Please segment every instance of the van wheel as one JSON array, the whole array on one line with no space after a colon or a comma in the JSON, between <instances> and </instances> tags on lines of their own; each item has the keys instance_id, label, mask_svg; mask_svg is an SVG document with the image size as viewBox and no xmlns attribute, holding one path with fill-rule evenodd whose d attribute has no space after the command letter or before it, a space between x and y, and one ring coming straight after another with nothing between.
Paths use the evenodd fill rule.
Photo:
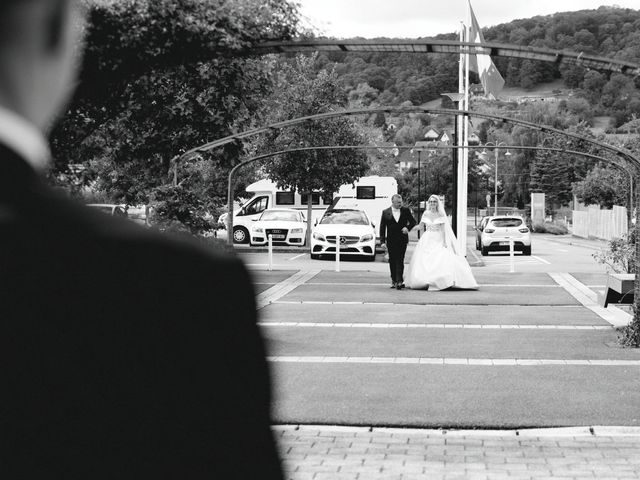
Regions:
<instances>
[{"instance_id":1,"label":"van wheel","mask_svg":"<svg viewBox=\"0 0 640 480\"><path fill-rule=\"evenodd\" d=\"M489 253L489 249L486 247L481 247L481 255L483 256L487 256Z\"/></svg>"},{"instance_id":2,"label":"van wheel","mask_svg":"<svg viewBox=\"0 0 640 480\"><path fill-rule=\"evenodd\" d=\"M235 227L233 230L233 237L234 243L240 244L244 244L248 242L249 240L249 234L246 228L242 227Z\"/></svg>"}]
</instances>

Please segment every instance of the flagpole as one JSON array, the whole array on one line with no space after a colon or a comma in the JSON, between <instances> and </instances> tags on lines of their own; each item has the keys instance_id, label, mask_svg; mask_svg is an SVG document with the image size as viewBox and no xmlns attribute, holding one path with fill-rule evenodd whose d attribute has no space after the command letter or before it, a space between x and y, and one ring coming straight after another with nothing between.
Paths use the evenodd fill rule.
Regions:
<instances>
[{"instance_id":1,"label":"flagpole","mask_svg":"<svg viewBox=\"0 0 640 480\"><path fill-rule=\"evenodd\" d=\"M458 149L459 153L456 176L457 174L456 211L456 216L455 220L458 246L458 251L462 256L466 256L467 188L467 152L465 148ZM458 104L459 111L468 109L468 47L461 47L460 53L459 70L459 88L460 100ZM467 146L467 124L466 117L458 115L456 119L459 133L456 139L457 146L462 147ZM466 26L461 21L460 42L466 42Z\"/></svg>"}]
</instances>

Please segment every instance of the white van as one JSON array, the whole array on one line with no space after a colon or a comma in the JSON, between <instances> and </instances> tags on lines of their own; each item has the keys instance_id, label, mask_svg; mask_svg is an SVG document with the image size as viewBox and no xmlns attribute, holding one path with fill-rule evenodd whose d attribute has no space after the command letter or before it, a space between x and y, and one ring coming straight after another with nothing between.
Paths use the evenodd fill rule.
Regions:
<instances>
[{"instance_id":1,"label":"white van","mask_svg":"<svg viewBox=\"0 0 640 480\"><path fill-rule=\"evenodd\" d=\"M287 208L301 210L306 218L307 206L307 195L289 190L285 191L277 188L275 183L266 179L251 184L246 188L246 192L254 194L248 200L243 203L239 209L234 211L233 224L233 235L234 243L248 243L252 222L260 217L261 213L268 208ZM312 193L312 222L321 217L327 207L331 205L333 198L332 194L326 196L320 193ZM226 214L222 214L218 222L226 224Z\"/></svg>"},{"instance_id":2,"label":"white van","mask_svg":"<svg viewBox=\"0 0 640 480\"><path fill-rule=\"evenodd\" d=\"M380 219L382 210L391 204L391 196L397 192L397 181L392 177L369 176L360 178L354 185L350 184L341 186L338 192L329 194L312 193L312 224L319 219L327 208L333 205L342 208L358 208L364 210L377 226ZM278 189L275 183L266 179L249 185L245 190L253 195L234 212L233 223L233 235L234 243L248 243L252 223L265 209L281 207L301 210L306 217L307 207L307 195ZM218 222L226 225L226 214L222 214Z\"/></svg>"}]
</instances>

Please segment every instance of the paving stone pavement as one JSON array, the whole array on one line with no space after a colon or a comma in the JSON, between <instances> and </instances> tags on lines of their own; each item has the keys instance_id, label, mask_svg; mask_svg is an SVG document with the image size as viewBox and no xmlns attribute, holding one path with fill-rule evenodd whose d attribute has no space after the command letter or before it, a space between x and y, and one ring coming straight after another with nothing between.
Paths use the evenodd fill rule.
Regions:
<instances>
[{"instance_id":1,"label":"paving stone pavement","mask_svg":"<svg viewBox=\"0 0 640 480\"><path fill-rule=\"evenodd\" d=\"M286 480L444 480L463 479L467 480L564 479L640 479L640 427L589 427L513 430L427 430L359 427L279 425L272 427L280 448Z\"/></svg>"}]
</instances>

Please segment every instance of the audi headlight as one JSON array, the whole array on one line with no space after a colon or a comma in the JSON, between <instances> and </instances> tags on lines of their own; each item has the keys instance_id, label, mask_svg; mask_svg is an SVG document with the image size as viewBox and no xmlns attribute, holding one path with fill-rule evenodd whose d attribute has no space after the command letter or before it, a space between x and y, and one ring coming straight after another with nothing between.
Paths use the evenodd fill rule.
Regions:
<instances>
[{"instance_id":1,"label":"audi headlight","mask_svg":"<svg viewBox=\"0 0 640 480\"><path fill-rule=\"evenodd\" d=\"M314 232L313 234L313 238L320 241L326 241L325 236L320 233Z\"/></svg>"},{"instance_id":2,"label":"audi headlight","mask_svg":"<svg viewBox=\"0 0 640 480\"><path fill-rule=\"evenodd\" d=\"M303 229L301 228L295 228L291 229L290 233L295 234L302 233L303 231Z\"/></svg>"},{"instance_id":3,"label":"audi headlight","mask_svg":"<svg viewBox=\"0 0 640 480\"><path fill-rule=\"evenodd\" d=\"M372 234L367 234L363 236L362 236L360 240L362 242L373 240L373 238L374 238Z\"/></svg>"},{"instance_id":4,"label":"audi headlight","mask_svg":"<svg viewBox=\"0 0 640 480\"><path fill-rule=\"evenodd\" d=\"M254 227L256 226L252 227L252 231L258 233L264 233L264 229L261 227Z\"/></svg>"}]
</instances>

